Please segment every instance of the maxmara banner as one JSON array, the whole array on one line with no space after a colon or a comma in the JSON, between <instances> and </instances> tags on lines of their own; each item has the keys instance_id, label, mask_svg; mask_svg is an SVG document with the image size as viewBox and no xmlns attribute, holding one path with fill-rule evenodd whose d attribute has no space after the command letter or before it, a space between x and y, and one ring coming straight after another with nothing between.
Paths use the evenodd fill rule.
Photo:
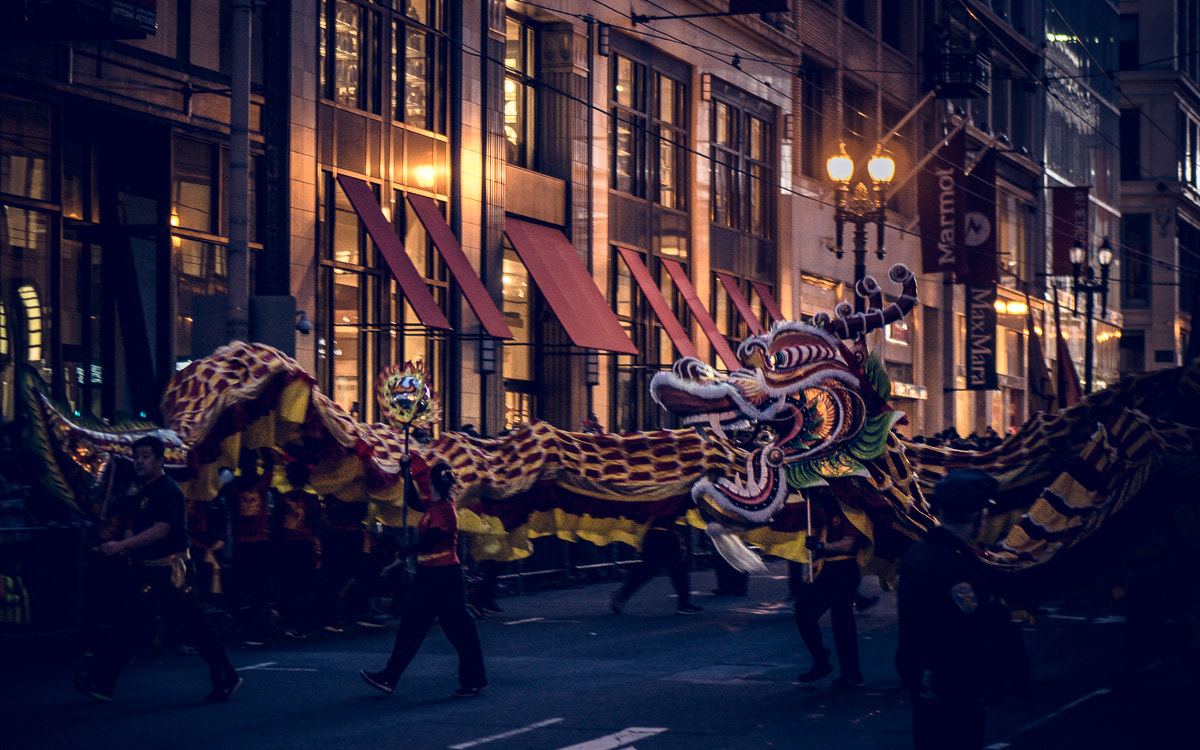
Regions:
<instances>
[{"instance_id":1,"label":"maxmara banner","mask_svg":"<svg viewBox=\"0 0 1200 750\"><path fill-rule=\"evenodd\" d=\"M997 323L997 312L995 308L997 289L994 284L978 286L965 286L966 308L966 390L978 391L998 389L996 337Z\"/></svg>"}]
</instances>

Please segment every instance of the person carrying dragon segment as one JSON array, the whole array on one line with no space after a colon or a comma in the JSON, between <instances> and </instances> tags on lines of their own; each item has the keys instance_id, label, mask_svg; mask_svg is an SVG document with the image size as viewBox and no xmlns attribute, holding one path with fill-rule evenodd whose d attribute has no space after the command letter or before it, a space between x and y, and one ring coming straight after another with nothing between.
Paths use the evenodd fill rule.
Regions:
<instances>
[{"instance_id":1,"label":"person carrying dragon segment","mask_svg":"<svg viewBox=\"0 0 1200 750\"><path fill-rule=\"evenodd\" d=\"M808 536L805 543L812 560L813 575L811 582L801 582L793 587L796 597L794 616L799 633L813 660L811 668L797 677L797 681L805 683L818 680L832 673L831 653L823 644L819 620L826 611L830 612L833 638L841 673L829 686L840 689L850 689L860 687L865 682L861 673L853 602L861 577L857 553L868 541L838 509L836 501L819 501L814 516L823 520L813 534ZM819 496L813 492L808 501L812 502Z\"/></svg>"},{"instance_id":2,"label":"person carrying dragon segment","mask_svg":"<svg viewBox=\"0 0 1200 750\"><path fill-rule=\"evenodd\" d=\"M107 557L127 556L131 562L124 588L122 606L117 608L118 622L110 637L102 643L87 668L73 676L75 686L88 697L101 702L110 702L118 677L134 654L145 626L156 612L161 612L169 625L179 628L185 640L208 665L212 689L205 699L211 702L225 702L242 684L222 645L216 630L206 617L195 596L188 563L188 538L184 496L178 484L164 473L164 442L157 437L147 435L133 443L136 480L124 498L131 524L122 537L100 544L100 552Z\"/></svg>"},{"instance_id":3,"label":"person carrying dragon segment","mask_svg":"<svg viewBox=\"0 0 1200 750\"><path fill-rule=\"evenodd\" d=\"M474 623L466 607L462 568L457 554L458 538L458 517L452 497L454 476L448 464L439 463L430 470L429 481L431 494L418 525L417 569L408 604L402 617L392 652L384 669L377 671L361 670L360 675L368 684L385 693L391 694L401 676L416 654L436 619L459 656L459 687L453 694L457 697L476 697L487 687L482 650Z\"/></svg>"}]
</instances>

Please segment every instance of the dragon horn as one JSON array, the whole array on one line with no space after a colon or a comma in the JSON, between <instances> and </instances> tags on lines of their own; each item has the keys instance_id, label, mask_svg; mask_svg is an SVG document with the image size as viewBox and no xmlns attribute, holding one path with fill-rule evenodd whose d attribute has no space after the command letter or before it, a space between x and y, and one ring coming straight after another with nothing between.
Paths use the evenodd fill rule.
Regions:
<instances>
[{"instance_id":1,"label":"dragon horn","mask_svg":"<svg viewBox=\"0 0 1200 750\"><path fill-rule=\"evenodd\" d=\"M902 285L901 293L896 302L884 308L882 302L882 292L872 277L865 277L856 286L857 293L870 299L870 307L866 312L849 314L847 303L838 305L838 317L832 320L823 315L817 319L818 325L844 340L851 340L902 319L917 304L915 275L903 264L895 264L889 271L889 280Z\"/></svg>"}]
</instances>

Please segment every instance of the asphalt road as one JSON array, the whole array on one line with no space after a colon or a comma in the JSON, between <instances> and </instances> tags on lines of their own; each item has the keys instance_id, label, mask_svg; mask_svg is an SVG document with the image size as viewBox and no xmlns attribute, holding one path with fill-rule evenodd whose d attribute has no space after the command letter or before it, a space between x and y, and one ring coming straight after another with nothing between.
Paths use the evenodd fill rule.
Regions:
<instances>
[{"instance_id":1,"label":"asphalt road","mask_svg":"<svg viewBox=\"0 0 1200 750\"><path fill-rule=\"evenodd\" d=\"M502 598L503 613L478 623L491 685L481 697L455 700L456 657L436 627L392 696L384 696L362 682L357 671L382 667L395 629L348 631L230 652L246 683L228 704L205 705L206 670L197 657L181 653L142 653L124 674L112 704L94 704L73 689L68 675L79 659L67 648L31 650L0 665L0 748L141 748L171 750L297 748L400 748L452 750L669 750L719 748L910 748L908 707L892 665L895 640L895 606L891 593L857 619L867 685L850 693L792 681L808 664L786 598L785 565L774 563L769 576L754 578L746 598L714 597L712 572L693 573L692 586L703 613L678 617L666 578L657 578L630 601L622 617L607 612L613 583L597 583ZM1009 701L989 713L988 747L1015 750L1151 747L1182 741L1181 747L1200 747L1190 726L1200 695L1197 675L1164 653L1170 639L1156 638L1137 683L1114 683L1124 628L1120 618L1095 615L1064 605L1046 610L1024 633L1035 676L1031 699Z\"/></svg>"}]
</instances>

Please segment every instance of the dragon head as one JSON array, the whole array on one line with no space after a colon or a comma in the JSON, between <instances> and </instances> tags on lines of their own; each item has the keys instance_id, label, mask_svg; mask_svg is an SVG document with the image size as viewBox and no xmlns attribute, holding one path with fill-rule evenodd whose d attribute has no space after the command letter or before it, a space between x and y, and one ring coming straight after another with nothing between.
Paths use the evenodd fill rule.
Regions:
<instances>
[{"instance_id":1,"label":"dragon head","mask_svg":"<svg viewBox=\"0 0 1200 750\"><path fill-rule=\"evenodd\" d=\"M695 358L684 358L653 378L649 389L655 401L690 425L711 427L720 439L730 440L729 433L736 429L750 438L738 441L744 455L745 477L712 476L699 481L693 487L693 497L707 517L740 526L766 524L783 503L790 490L825 484L823 477L856 475L864 471L858 461L878 457L892 425L901 415L887 406L890 384L877 357L867 357L864 334L901 319L917 303L915 277L904 265L896 264L888 273L892 281L903 286L896 302L884 307L881 291L872 277L863 278L855 290L869 301L869 310L854 314L848 302L838 305L836 318L821 314L812 323L778 322L765 334L749 337L737 348L741 368L725 375Z\"/></svg>"},{"instance_id":2,"label":"dragon head","mask_svg":"<svg viewBox=\"0 0 1200 750\"><path fill-rule=\"evenodd\" d=\"M441 416L441 407L430 387L428 368L422 360L390 365L379 373L377 384L377 396L383 418L387 423L396 428L423 427L438 421Z\"/></svg>"}]
</instances>

